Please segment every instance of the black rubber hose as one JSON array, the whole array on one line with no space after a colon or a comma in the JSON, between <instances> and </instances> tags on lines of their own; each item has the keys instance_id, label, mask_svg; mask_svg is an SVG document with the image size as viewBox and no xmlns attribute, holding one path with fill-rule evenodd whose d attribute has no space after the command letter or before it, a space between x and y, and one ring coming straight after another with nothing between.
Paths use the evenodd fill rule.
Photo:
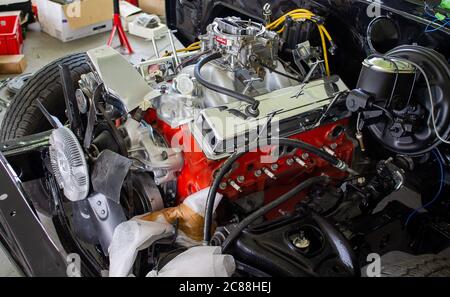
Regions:
<instances>
[{"instance_id":1,"label":"black rubber hose","mask_svg":"<svg viewBox=\"0 0 450 297\"><path fill-rule=\"evenodd\" d=\"M226 251L227 249L240 234L244 229L257 219L261 217L280 205L294 197L299 193L313 185L321 183L325 184L329 182L330 178L327 176L320 176L316 177L312 177L301 183L290 191L257 210L248 216L244 219L233 229L225 240L222 245L222 252Z\"/></svg>"},{"instance_id":2,"label":"black rubber hose","mask_svg":"<svg viewBox=\"0 0 450 297\"><path fill-rule=\"evenodd\" d=\"M241 157L244 154L255 147L247 146L245 150L236 152L229 157L224 163L215 177L208 193L207 201L206 203L204 229L203 244L208 245L211 239L212 222L216 193L223 178L231 168L235 161ZM348 171L349 169L346 163L324 151L316 147L302 141L292 139L282 138L280 139L271 139L272 143L284 146L289 146L301 149L319 157L330 163L335 167L344 171Z\"/></svg>"},{"instance_id":3,"label":"black rubber hose","mask_svg":"<svg viewBox=\"0 0 450 297\"><path fill-rule=\"evenodd\" d=\"M207 88L217 92L234 98L247 103L251 105L247 110L251 116L256 116L259 114L258 111L259 101L251 97L246 95L214 84L204 79L201 74L201 70L204 65L223 56L219 53L213 53L203 58L198 62L196 64L194 71L194 75L197 81L202 85Z\"/></svg>"}]
</instances>

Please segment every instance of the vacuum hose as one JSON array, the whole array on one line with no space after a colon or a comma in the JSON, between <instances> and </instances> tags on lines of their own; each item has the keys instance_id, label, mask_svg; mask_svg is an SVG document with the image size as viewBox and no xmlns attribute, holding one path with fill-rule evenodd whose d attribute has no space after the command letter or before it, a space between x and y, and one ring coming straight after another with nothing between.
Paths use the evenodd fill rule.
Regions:
<instances>
[{"instance_id":1,"label":"vacuum hose","mask_svg":"<svg viewBox=\"0 0 450 297\"><path fill-rule=\"evenodd\" d=\"M247 107L246 111L249 116L256 117L259 115L258 107L260 102L254 98L238 92L225 88L216 85L204 79L201 74L201 70L203 66L212 61L223 56L219 53L214 53L205 57L198 62L197 63L194 70L194 75L196 79L200 84L209 89L217 92L237 99L246 103L251 104Z\"/></svg>"},{"instance_id":2,"label":"vacuum hose","mask_svg":"<svg viewBox=\"0 0 450 297\"><path fill-rule=\"evenodd\" d=\"M205 215L203 244L209 245L211 238L212 220L216 194L222 179L228 173L235 161L250 150L254 148L254 146L247 146L244 151L238 151L234 153L225 161L215 177L209 191L206 204ZM283 138L278 139L271 139L272 143L276 143L278 145L294 147L305 151L323 159L339 169L354 174L354 171L350 169L346 163L339 159L320 149L302 141L298 140Z\"/></svg>"}]
</instances>

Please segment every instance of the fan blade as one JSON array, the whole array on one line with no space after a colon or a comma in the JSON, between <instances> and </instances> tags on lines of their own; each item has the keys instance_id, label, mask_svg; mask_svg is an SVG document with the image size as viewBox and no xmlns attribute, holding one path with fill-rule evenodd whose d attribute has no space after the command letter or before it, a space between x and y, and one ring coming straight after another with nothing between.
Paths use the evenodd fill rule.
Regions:
<instances>
[{"instance_id":1,"label":"fan blade","mask_svg":"<svg viewBox=\"0 0 450 297\"><path fill-rule=\"evenodd\" d=\"M56 129L63 126L59 119L55 116L51 115L39 99L36 99L35 102L38 107L43 114L54 129Z\"/></svg>"}]
</instances>

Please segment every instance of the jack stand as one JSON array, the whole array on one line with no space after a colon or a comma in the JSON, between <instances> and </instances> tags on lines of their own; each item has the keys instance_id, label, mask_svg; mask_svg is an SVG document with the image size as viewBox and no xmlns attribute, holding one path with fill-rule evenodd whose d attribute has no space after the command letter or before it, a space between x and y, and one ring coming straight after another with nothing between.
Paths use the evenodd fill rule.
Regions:
<instances>
[{"instance_id":1,"label":"jack stand","mask_svg":"<svg viewBox=\"0 0 450 297\"><path fill-rule=\"evenodd\" d=\"M133 54L133 51L126 35L121 22L120 11L119 0L113 0L114 2L113 26L107 45L111 46L114 36L116 32L117 31L121 46L122 47L126 47L127 51L128 50L129 54Z\"/></svg>"}]
</instances>

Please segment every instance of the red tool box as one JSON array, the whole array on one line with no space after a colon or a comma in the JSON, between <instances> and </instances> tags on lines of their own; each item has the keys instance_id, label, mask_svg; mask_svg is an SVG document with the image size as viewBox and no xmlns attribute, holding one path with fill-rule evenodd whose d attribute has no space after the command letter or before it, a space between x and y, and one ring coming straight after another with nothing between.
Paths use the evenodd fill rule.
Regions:
<instances>
[{"instance_id":1,"label":"red tool box","mask_svg":"<svg viewBox=\"0 0 450 297\"><path fill-rule=\"evenodd\" d=\"M0 55L12 55L21 54L22 50L23 39L22 30L20 23L20 17L17 15L6 15L2 14L0 17Z\"/></svg>"}]
</instances>

